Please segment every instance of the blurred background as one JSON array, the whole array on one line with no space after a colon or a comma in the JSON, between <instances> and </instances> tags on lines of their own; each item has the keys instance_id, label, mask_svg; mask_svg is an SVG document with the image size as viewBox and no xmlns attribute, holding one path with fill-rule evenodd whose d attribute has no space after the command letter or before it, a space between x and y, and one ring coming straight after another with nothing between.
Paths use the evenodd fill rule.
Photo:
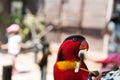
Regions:
<instances>
[{"instance_id":1,"label":"blurred background","mask_svg":"<svg viewBox=\"0 0 120 80\"><path fill-rule=\"evenodd\" d=\"M113 18L117 19L117 23L120 23L119 21L120 15L120 1L118 0L0 0L0 44L2 44L7 43L8 39L7 40L7 35L5 29L10 25L14 23L19 24L20 26L20 31L19 33L22 37L22 47L21 54L17 61L18 63L16 66L19 71L27 71L29 72L21 73L17 73L13 75L12 76L12 80L41 80L41 74L42 74L39 63L40 63L44 54L47 48L52 53L46 57L47 62L46 69L47 67L46 80L54 80L53 77L53 66L56 59L57 49L58 51L59 46L64 39L68 36L73 34L77 34L82 35L85 37L89 44L89 50L85 56L85 61L90 71L96 70L100 71L102 67L102 63L97 63L94 61L105 59L108 55L110 51L109 50L110 43L111 39L111 34L116 31L110 30L116 27L115 26L109 27L108 26L110 22L111 22ZM1 79L0 80L2 80L3 75L2 70L3 70L3 66L11 64L11 58L7 52L2 50L0 52L0 68L1 70L0 75ZM120 35L117 36L119 36L118 43L120 40ZM119 34L120 30L117 29ZM119 53L120 49L118 52L114 51L114 52ZM44 48L45 50L42 49ZM46 46L47 43L47 47Z\"/></svg>"}]
</instances>

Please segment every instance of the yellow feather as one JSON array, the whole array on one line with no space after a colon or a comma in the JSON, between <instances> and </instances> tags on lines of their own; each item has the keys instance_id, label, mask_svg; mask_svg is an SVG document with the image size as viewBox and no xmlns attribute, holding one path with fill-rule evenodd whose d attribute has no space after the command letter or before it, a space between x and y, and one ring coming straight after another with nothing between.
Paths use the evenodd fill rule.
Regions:
<instances>
[{"instance_id":1,"label":"yellow feather","mask_svg":"<svg viewBox=\"0 0 120 80\"><path fill-rule=\"evenodd\" d=\"M56 63L59 69L63 71L67 70L71 70L76 68L76 62L80 62L81 65L81 61L60 61Z\"/></svg>"}]
</instances>

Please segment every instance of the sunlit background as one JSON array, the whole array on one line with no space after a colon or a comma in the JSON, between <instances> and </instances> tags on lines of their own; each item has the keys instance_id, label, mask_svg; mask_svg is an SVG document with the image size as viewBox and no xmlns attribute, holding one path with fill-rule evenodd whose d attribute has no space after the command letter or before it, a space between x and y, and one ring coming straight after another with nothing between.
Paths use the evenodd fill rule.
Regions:
<instances>
[{"instance_id":1,"label":"sunlit background","mask_svg":"<svg viewBox=\"0 0 120 80\"><path fill-rule=\"evenodd\" d=\"M56 57L59 46L64 39L68 36L73 34L77 34L82 35L85 37L89 44L89 49L87 53L85 55L85 61L87 65L89 70L92 71L96 70L100 71L102 67L102 64L94 62L96 61L105 59L109 53L109 46L111 37L110 32L108 29L108 25L114 15L120 18L120 1L118 0L0 0L0 45L6 43L7 43L7 35L5 31L6 28L13 23L15 23L19 24L21 28L19 33L22 37L22 48L20 56L18 57L16 66L19 72L16 72L16 73L12 75L12 80L42 80L41 77L42 72L38 64L39 64L43 56L42 48L44 44L44 42L49 45L48 50L52 53L50 54L49 54L47 58L46 75L46 80L54 80L53 77L53 67L55 60L56 62ZM2 77L8 74L3 74L3 66L7 66L12 64L11 60L11 56L5 51L1 49L0 52L0 80L3 80ZM120 41L120 37L119 35L119 39Z\"/></svg>"}]
</instances>

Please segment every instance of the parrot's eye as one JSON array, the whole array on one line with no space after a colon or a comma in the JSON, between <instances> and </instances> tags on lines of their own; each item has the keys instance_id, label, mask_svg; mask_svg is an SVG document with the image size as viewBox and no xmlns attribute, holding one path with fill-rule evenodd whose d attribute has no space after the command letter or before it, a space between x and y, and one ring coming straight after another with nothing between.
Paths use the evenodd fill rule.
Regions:
<instances>
[{"instance_id":1,"label":"parrot's eye","mask_svg":"<svg viewBox=\"0 0 120 80\"><path fill-rule=\"evenodd\" d=\"M72 38L72 41L76 42L78 39L79 38Z\"/></svg>"}]
</instances>

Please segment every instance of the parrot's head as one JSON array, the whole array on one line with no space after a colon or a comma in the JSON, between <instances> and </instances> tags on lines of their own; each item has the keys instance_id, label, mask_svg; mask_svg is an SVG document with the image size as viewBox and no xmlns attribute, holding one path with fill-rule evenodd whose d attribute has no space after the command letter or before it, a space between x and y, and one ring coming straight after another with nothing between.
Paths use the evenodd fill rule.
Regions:
<instances>
[{"instance_id":1,"label":"parrot's head","mask_svg":"<svg viewBox=\"0 0 120 80\"><path fill-rule=\"evenodd\" d=\"M66 60L73 61L80 60L79 53L81 50L85 50L88 51L89 46L86 40L83 36L77 35L74 35L67 37L63 42L60 47L58 52L57 61L62 61Z\"/></svg>"}]
</instances>

